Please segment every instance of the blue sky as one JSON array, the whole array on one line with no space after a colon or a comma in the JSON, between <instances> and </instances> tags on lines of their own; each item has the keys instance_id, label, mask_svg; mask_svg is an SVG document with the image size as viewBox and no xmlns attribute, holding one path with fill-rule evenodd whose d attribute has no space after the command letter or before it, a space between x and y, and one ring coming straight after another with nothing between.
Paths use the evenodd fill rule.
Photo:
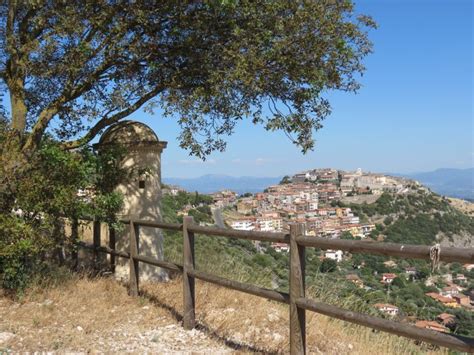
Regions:
<instances>
[{"instance_id":1,"label":"blue sky","mask_svg":"<svg viewBox=\"0 0 474 355\"><path fill-rule=\"evenodd\" d=\"M442 167L465 168L474 166L473 123L473 6L471 0L402 0L368 0L355 2L359 12L373 16L380 28L370 33L375 52L366 59L367 72L361 80L363 86L358 94L342 93L330 93L333 112L316 136L316 150L304 155L281 133L271 133L249 123L242 123L228 140L227 152L214 154L205 162L199 161L180 148L176 139L179 133L177 124L171 119L162 119L158 113L153 117L140 113L131 118L148 123L169 146L163 153L163 177L193 177L211 173L238 176L279 176L316 167L333 167L350 170L360 167L366 170L384 172L410 172L427 171Z\"/></svg>"}]
</instances>

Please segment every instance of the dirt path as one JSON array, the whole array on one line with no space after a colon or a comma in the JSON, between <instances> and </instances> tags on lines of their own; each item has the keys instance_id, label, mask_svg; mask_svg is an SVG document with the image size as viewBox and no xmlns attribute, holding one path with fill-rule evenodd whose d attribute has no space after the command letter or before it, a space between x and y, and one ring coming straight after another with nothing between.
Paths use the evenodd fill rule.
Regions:
<instances>
[{"instance_id":1,"label":"dirt path","mask_svg":"<svg viewBox=\"0 0 474 355\"><path fill-rule=\"evenodd\" d=\"M92 280L82 279L66 286L48 291L34 292L26 296L23 300L16 302L4 297L0 297L0 352L67 352L154 353L227 353L233 350L198 330L186 331L167 311L154 306L143 298L130 298L123 287L110 280ZM109 303L113 298L114 304Z\"/></svg>"}]
</instances>

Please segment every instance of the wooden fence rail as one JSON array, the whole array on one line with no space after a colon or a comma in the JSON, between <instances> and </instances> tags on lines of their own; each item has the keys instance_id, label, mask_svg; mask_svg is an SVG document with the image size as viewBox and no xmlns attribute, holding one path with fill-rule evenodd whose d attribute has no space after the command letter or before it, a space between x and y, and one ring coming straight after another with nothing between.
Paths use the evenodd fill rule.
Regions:
<instances>
[{"instance_id":1,"label":"wooden fence rail","mask_svg":"<svg viewBox=\"0 0 474 355\"><path fill-rule=\"evenodd\" d=\"M220 228L198 226L193 223L193 217L185 216L182 224L174 224L135 220L126 220L120 221L129 226L130 247L129 252L115 250L115 231L110 229L109 247L100 245L100 230L98 222L94 222L93 245L79 242L80 246L93 250L96 259L97 252L111 254L111 266L115 267L115 257L129 258L130 274L129 294L137 297L139 293L139 262L147 263L183 274L183 325L185 329L195 328L195 279L201 280L289 305L290 315L290 354L306 354L305 311L312 311L331 317L390 333L469 353L474 353L474 338L442 333L355 312L305 298L305 247L345 250L354 253L365 253L408 258L430 259L430 247L426 246L320 238L304 236L304 224L290 224L290 234L280 233L231 230ZM290 259L289 294L227 279L204 272L195 269L194 239L195 234L201 234L251 240L285 243L290 245ZM139 227L150 227L183 232L183 265L139 255ZM439 255L439 260L449 262L474 263L474 248L465 248L443 247Z\"/></svg>"}]
</instances>

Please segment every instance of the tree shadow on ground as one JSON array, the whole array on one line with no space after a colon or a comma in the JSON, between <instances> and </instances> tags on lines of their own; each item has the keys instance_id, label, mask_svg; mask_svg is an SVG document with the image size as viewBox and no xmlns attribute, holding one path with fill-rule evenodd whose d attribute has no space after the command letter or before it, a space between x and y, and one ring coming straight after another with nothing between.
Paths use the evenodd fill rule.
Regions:
<instances>
[{"instance_id":1,"label":"tree shadow on ground","mask_svg":"<svg viewBox=\"0 0 474 355\"><path fill-rule=\"evenodd\" d=\"M225 344L228 347L234 350L242 351L247 352L252 352L270 354L278 354L278 351L268 351L268 349L263 349L253 345L235 342L220 335L214 330L213 330L207 325L201 322L196 321L196 329L205 333L211 338ZM156 306L164 309L170 313L173 318L177 321L181 323L183 320L183 315L171 305L165 303L157 297L146 291L140 291L140 296L146 299Z\"/></svg>"}]
</instances>

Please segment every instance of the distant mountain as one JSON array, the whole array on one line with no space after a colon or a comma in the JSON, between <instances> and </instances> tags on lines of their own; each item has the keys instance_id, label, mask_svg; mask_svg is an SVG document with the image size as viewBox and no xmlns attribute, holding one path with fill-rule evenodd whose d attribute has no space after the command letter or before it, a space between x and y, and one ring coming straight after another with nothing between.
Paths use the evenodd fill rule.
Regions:
<instances>
[{"instance_id":1,"label":"distant mountain","mask_svg":"<svg viewBox=\"0 0 474 355\"><path fill-rule=\"evenodd\" d=\"M418 181L438 194L465 199L474 200L474 168L464 169L457 169L443 168L430 172L425 172L410 174L399 174L400 176L404 176Z\"/></svg>"},{"instance_id":2,"label":"distant mountain","mask_svg":"<svg viewBox=\"0 0 474 355\"><path fill-rule=\"evenodd\" d=\"M201 193L211 193L226 189L229 189L240 194L248 192L252 193L259 192L271 185L276 184L280 181L282 177L252 177L248 176L236 177L225 175L210 174L195 178L163 178L163 182L166 184L177 185L189 191L197 191Z\"/></svg>"}]
</instances>

